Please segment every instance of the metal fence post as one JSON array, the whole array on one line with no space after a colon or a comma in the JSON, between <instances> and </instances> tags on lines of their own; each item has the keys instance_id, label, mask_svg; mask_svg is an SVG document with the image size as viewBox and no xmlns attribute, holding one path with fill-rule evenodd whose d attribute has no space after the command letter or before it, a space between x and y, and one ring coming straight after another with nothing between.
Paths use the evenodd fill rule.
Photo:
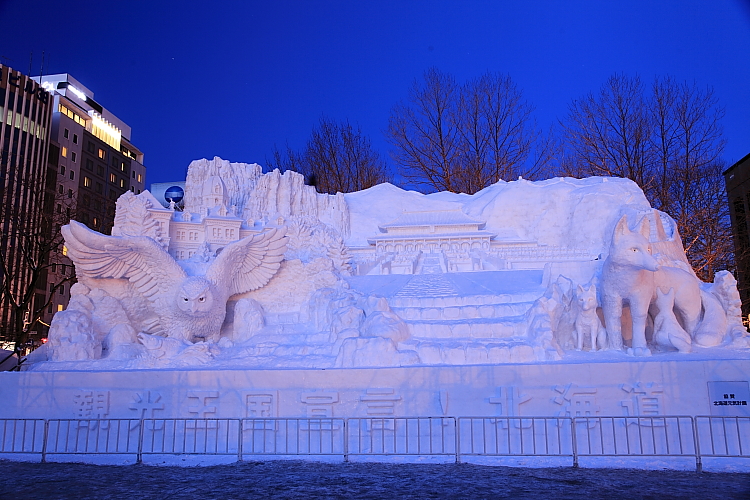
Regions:
<instances>
[{"instance_id":1,"label":"metal fence post","mask_svg":"<svg viewBox=\"0 0 750 500\"><path fill-rule=\"evenodd\" d=\"M239 434L238 441L238 461L242 462L243 458L243 419L239 419L238 422L238 430Z\"/></svg>"},{"instance_id":2,"label":"metal fence post","mask_svg":"<svg viewBox=\"0 0 750 500\"><path fill-rule=\"evenodd\" d=\"M573 457L573 468L579 468L578 455L577 445L576 430L576 417L569 418L571 428L571 441Z\"/></svg>"},{"instance_id":3,"label":"metal fence post","mask_svg":"<svg viewBox=\"0 0 750 500\"><path fill-rule=\"evenodd\" d=\"M137 458L136 463L142 463L142 451L144 435L145 420L140 418L140 424L138 444Z\"/></svg>"},{"instance_id":4,"label":"metal fence post","mask_svg":"<svg viewBox=\"0 0 750 500\"><path fill-rule=\"evenodd\" d=\"M48 436L49 420L45 419L44 421L44 425L43 440L42 446L41 463L46 463L46 453Z\"/></svg>"},{"instance_id":5,"label":"metal fence post","mask_svg":"<svg viewBox=\"0 0 750 500\"><path fill-rule=\"evenodd\" d=\"M696 460L696 472L702 473L702 459L700 449L700 440L699 436L697 418L691 417L691 425L693 430L693 434Z\"/></svg>"},{"instance_id":6,"label":"metal fence post","mask_svg":"<svg viewBox=\"0 0 750 500\"><path fill-rule=\"evenodd\" d=\"M460 435L461 433L460 422L461 418L451 417L454 419L455 431L455 436L456 458L456 463L461 463L461 456L460 458L461 450L461 439Z\"/></svg>"},{"instance_id":7,"label":"metal fence post","mask_svg":"<svg viewBox=\"0 0 750 500\"><path fill-rule=\"evenodd\" d=\"M349 461L348 450L348 432L349 424L348 426L349 419L347 418L343 419L343 423L344 457L344 462L348 462Z\"/></svg>"}]
</instances>

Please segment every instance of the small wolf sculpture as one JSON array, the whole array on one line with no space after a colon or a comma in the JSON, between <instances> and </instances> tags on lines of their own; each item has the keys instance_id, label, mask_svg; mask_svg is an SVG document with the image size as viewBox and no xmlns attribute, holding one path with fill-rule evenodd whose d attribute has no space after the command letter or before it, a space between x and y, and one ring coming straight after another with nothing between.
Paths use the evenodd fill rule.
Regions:
<instances>
[{"instance_id":1,"label":"small wolf sculpture","mask_svg":"<svg viewBox=\"0 0 750 500\"><path fill-rule=\"evenodd\" d=\"M609 347L620 350L623 345L621 330L621 322L623 303L629 303L632 317L632 351L635 356L646 356L650 354L645 337L645 331L649 307L655 296L656 286L675 289L674 303L685 330L692 336L696 329L701 313L701 296L698 279L688 272L674 267L660 266L651 254L651 247L649 243L650 226L648 218L644 217L640 223L638 231L631 231L628 226L626 216L623 216L615 227L609 254L604 264L602 272L602 302Z\"/></svg>"},{"instance_id":2,"label":"small wolf sculpture","mask_svg":"<svg viewBox=\"0 0 750 500\"><path fill-rule=\"evenodd\" d=\"M577 339L577 351L582 350L584 336L588 334L591 340L591 351L597 351L597 341L600 348L606 348L606 333L597 314L597 307L598 303L597 299L596 286L593 284L587 288L583 288L580 284L577 289L578 312L575 322L575 328Z\"/></svg>"},{"instance_id":3,"label":"small wolf sculpture","mask_svg":"<svg viewBox=\"0 0 750 500\"><path fill-rule=\"evenodd\" d=\"M653 342L658 345L669 348L675 347L679 352L687 353L691 351L691 337L682 327L679 323L673 311L675 293L673 288L670 288L668 292L664 293L660 287L656 287L656 306L659 310L654 320L654 329Z\"/></svg>"}]
</instances>

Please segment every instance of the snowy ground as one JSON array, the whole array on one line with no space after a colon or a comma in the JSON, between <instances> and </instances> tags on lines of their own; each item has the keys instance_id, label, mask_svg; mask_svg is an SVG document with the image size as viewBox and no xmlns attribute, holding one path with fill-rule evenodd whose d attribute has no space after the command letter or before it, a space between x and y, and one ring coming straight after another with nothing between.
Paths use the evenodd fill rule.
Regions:
<instances>
[{"instance_id":1,"label":"snowy ground","mask_svg":"<svg viewBox=\"0 0 750 500\"><path fill-rule=\"evenodd\" d=\"M750 473L700 473L684 471L650 471L627 469L575 469L571 467L536 469L485 466L465 464L430 464L330 463L290 461L249 462L209 467L110 466L54 463L28 463L0 461L0 473L4 479L0 492L0 499L23 499L194 499L278 498L287 499L342 498L375 499L414 498L459 498L472 499L495 498L574 499L617 498L640 499L750 499Z\"/></svg>"}]
</instances>

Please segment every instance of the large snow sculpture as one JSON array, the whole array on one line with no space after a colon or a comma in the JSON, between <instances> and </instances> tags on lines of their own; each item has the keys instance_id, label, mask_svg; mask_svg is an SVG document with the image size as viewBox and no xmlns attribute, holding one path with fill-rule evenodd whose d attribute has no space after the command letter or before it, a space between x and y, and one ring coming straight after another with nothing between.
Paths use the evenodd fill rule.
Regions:
<instances>
[{"instance_id":1,"label":"large snow sculpture","mask_svg":"<svg viewBox=\"0 0 750 500\"><path fill-rule=\"evenodd\" d=\"M193 342L200 340L217 341L225 317L227 300L230 296L256 289L266 284L278 270L285 248L284 230L274 229L228 244L208 267L203 275L189 275L176 261L151 238L139 236L126 237L104 236L74 221L62 228L70 258L75 262L78 276L88 278L127 279L142 296L146 297L159 317L159 324L166 336Z\"/></svg>"},{"instance_id":2,"label":"large snow sculpture","mask_svg":"<svg viewBox=\"0 0 750 500\"><path fill-rule=\"evenodd\" d=\"M647 328L649 321L659 320L661 331L652 341L663 346L670 345L682 352L688 351L691 343L705 348L720 345L727 337L727 311L715 295L705 289L689 267L685 266L683 254L670 252L679 257L675 259L666 254L652 255L652 246L662 250L668 250L665 232L659 215L653 218L659 241L653 245L649 241L651 234L651 219L645 216L640 222L638 231L631 231L628 226L627 217L623 216L615 227L609 254L602 269L603 309L610 346L619 350L623 345L622 324L624 303L629 305L632 330L632 346L629 351L638 356L651 355L648 347ZM656 302L663 290L672 290L673 309L682 321L682 325L671 322L672 311L664 311L667 297L661 299L661 309ZM680 326L688 336L681 334L675 326ZM679 236L675 234L672 247L679 241ZM667 327L670 333L664 333Z\"/></svg>"},{"instance_id":3,"label":"large snow sculpture","mask_svg":"<svg viewBox=\"0 0 750 500\"><path fill-rule=\"evenodd\" d=\"M609 255L605 261L602 276L604 314L610 345L617 349L622 348L621 322L623 302L629 303L632 320L632 350L635 355L650 355L646 339L646 326L649 308L654 298L657 287L673 288L677 290L674 302L675 306L682 316L688 333L694 333L701 313L701 298L698 280L688 272L676 267L660 266L654 258L649 243L650 229L649 220L644 217L637 232L629 230L626 216L623 216L615 228Z\"/></svg>"},{"instance_id":4,"label":"large snow sculpture","mask_svg":"<svg viewBox=\"0 0 750 500\"><path fill-rule=\"evenodd\" d=\"M118 200L113 237L95 233L74 222L64 229L69 255L75 263L79 283L72 288L69 308L54 317L46 350L41 350L32 369L69 369L73 363L112 369L215 367L220 368L343 368L548 362L571 356L587 358L638 355L697 352L700 348L750 349L749 337L741 322L736 282L728 272L718 272L713 283L701 283L689 266L673 219L651 208L641 190L630 180L609 178L499 182L471 196L451 193L420 194L384 184L360 192L332 195L318 194L297 172L263 172L257 164L231 163L217 158L191 162L186 182L184 211L162 207L147 191L139 195L126 193Z\"/></svg>"}]
</instances>

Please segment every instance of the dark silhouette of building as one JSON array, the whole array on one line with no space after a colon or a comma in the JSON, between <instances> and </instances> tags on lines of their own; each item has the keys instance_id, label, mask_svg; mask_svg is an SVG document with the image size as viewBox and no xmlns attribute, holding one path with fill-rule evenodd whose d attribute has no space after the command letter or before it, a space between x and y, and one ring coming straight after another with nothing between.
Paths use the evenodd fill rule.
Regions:
<instances>
[{"instance_id":1,"label":"dark silhouette of building","mask_svg":"<svg viewBox=\"0 0 750 500\"><path fill-rule=\"evenodd\" d=\"M0 305L0 340L13 343L17 330L28 327L22 322L27 313L18 306L24 295L32 293L33 303L45 300L44 282L33 285L31 272L26 264L29 260L39 259L40 253L29 237L49 229L44 224L45 183L50 145L49 136L53 101L49 93L31 78L9 67L0 65L0 177L0 261L1 267L0 284L2 291Z\"/></svg>"},{"instance_id":2,"label":"dark silhouette of building","mask_svg":"<svg viewBox=\"0 0 750 500\"><path fill-rule=\"evenodd\" d=\"M724 172L726 188L730 211L731 223L734 235L735 257L737 272L738 287L742 301L742 312L745 319L750 313L750 153Z\"/></svg>"}]
</instances>

